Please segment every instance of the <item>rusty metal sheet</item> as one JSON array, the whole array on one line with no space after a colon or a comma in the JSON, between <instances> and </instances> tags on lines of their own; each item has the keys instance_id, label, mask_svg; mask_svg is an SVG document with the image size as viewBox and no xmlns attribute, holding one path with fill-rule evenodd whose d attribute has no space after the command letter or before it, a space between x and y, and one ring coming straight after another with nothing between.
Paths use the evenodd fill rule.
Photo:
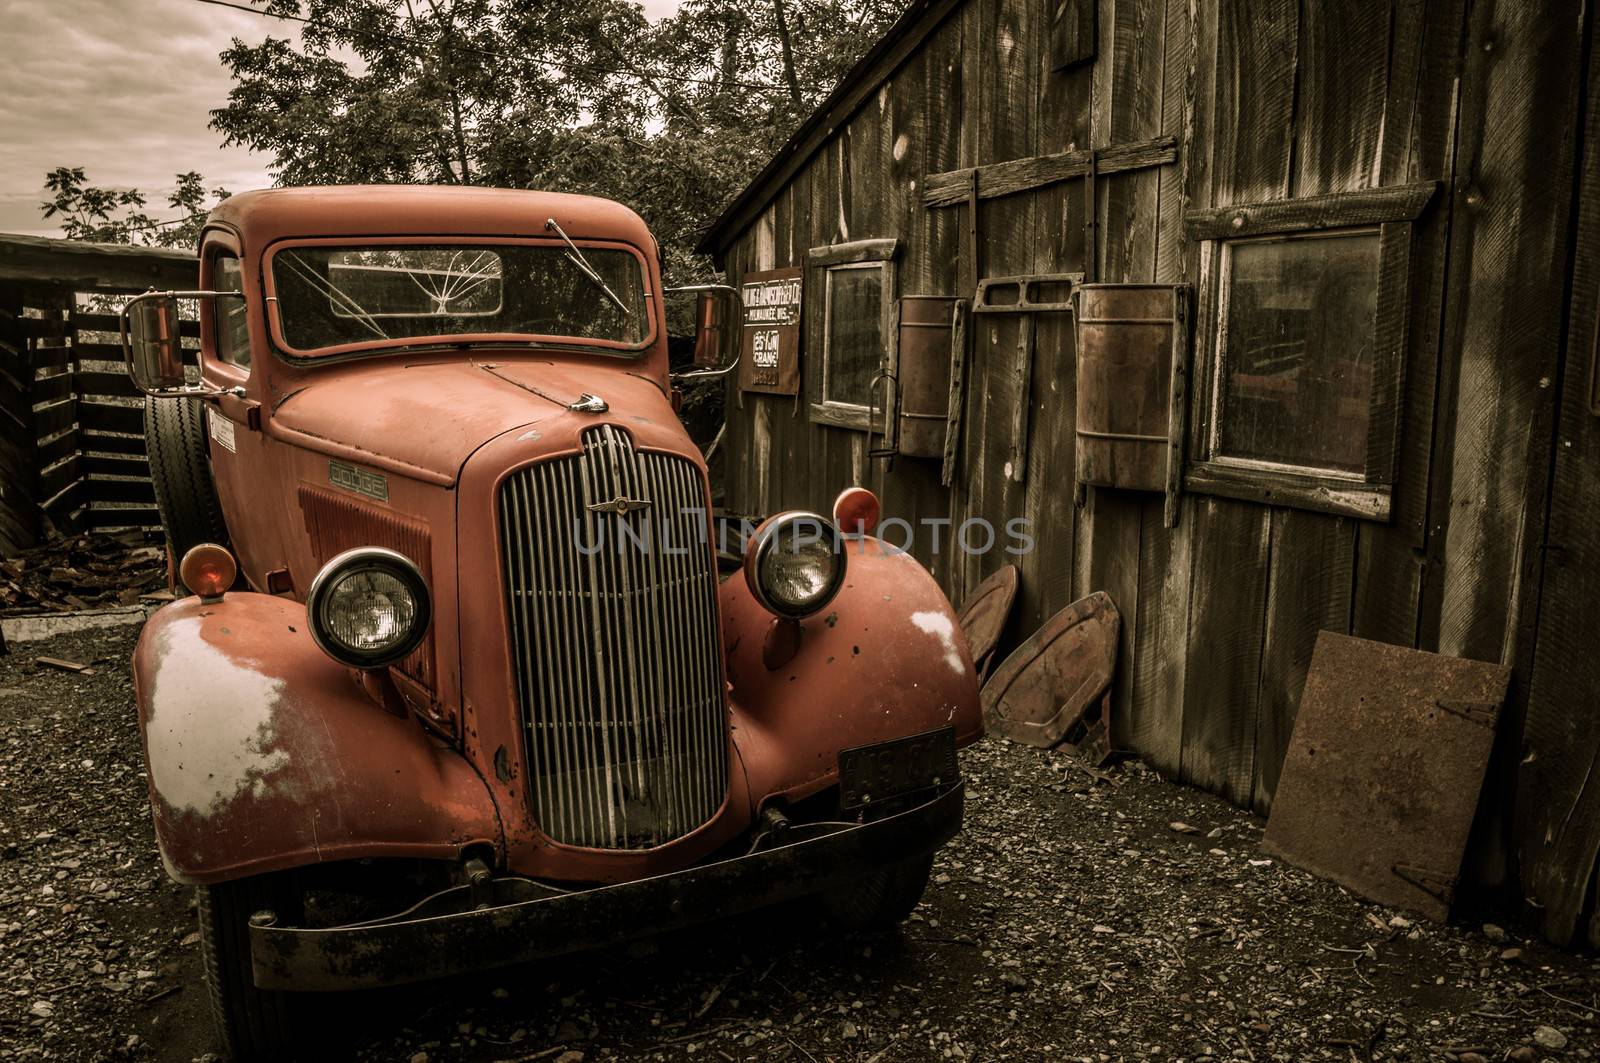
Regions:
<instances>
[{"instance_id":1,"label":"rusty metal sheet","mask_svg":"<svg viewBox=\"0 0 1600 1063\"><path fill-rule=\"evenodd\" d=\"M1105 719L1085 721L1085 717L1101 705L1100 699L1111 683L1116 663L1120 614L1105 592L1095 592L1055 614L1003 662L981 691L987 728L1012 739L1043 748L1053 747L1069 737L1075 744L1095 746L1104 754Z\"/></svg>"},{"instance_id":2,"label":"rusty metal sheet","mask_svg":"<svg viewBox=\"0 0 1600 1063\"><path fill-rule=\"evenodd\" d=\"M1510 674L1504 666L1429 653L1322 631L1319 635L1263 843L1263 849L1383 904L1409 909L1440 921L1448 914Z\"/></svg>"},{"instance_id":3,"label":"rusty metal sheet","mask_svg":"<svg viewBox=\"0 0 1600 1063\"><path fill-rule=\"evenodd\" d=\"M1019 571L1016 565L1005 565L985 578L963 602L958 613L958 621L966 637L972 658L981 680L986 675L1014 603L1019 581Z\"/></svg>"}]
</instances>

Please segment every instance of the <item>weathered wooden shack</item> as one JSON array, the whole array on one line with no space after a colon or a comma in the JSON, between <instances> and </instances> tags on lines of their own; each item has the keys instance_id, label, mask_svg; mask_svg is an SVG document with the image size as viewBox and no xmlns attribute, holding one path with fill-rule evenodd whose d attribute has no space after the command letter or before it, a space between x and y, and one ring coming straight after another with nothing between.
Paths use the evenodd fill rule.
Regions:
<instances>
[{"instance_id":1,"label":"weathered wooden shack","mask_svg":"<svg viewBox=\"0 0 1600 1063\"><path fill-rule=\"evenodd\" d=\"M1469 858L1470 878L1525 903L1551 939L1600 941L1594 889L1600 822L1600 664L1600 381L1596 327L1600 309L1600 82L1592 72L1593 5L1492 0L917 0L704 237L735 283L802 284L788 341L772 335L729 390L728 504L749 514L827 505L843 485L868 484L908 522L1030 519L1038 548L1019 557L966 555L919 533L913 547L957 600L1004 560L1023 570L1013 641L1079 595L1105 589L1124 616L1113 716L1115 740L1173 776L1268 811L1319 630L1513 665L1513 681ZM1090 282L1176 286L1102 290L1095 313L1115 324L1148 317L1176 341L1159 374L1118 357L1149 343L1104 344L1060 302Z\"/></svg>"}]
</instances>

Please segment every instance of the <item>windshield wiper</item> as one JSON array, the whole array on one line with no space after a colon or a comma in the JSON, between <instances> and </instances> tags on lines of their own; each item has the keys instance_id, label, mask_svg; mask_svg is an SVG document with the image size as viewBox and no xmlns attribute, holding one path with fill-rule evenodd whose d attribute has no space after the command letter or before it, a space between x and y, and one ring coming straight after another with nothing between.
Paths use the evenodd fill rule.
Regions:
<instances>
[{"instance_id":1,"label":"windshield wiper","mask_svg":"<svg viewBox=\"0 0 1600 1063\"><path fill-rule=\"evenodd\" d=\"M546 222L546 230L552 230L560 236L569 249L567 255L568 259L611 300L625 316L631 316L631 310L589 263L575 244L553 218L548 218Z\"/></svg>"}]
</instances>

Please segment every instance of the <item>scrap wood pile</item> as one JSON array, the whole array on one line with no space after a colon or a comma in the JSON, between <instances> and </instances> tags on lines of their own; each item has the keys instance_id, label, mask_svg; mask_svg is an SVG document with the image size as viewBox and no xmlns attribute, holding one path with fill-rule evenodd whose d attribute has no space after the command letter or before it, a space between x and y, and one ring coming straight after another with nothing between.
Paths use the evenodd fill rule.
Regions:
<instances>
[{"instance_id":1,"label":"scrap wood pile","mask_svg":"<svg viewBox=\"0 0 1600 1063\"><path fill-rule=\"evenodd\" d=\"M0 615L57 612L137 604L143 597L163 597L166 590L166 555L158 537L139 529L115 533L94 532L56 539L0 561Z\"/></svg>"}]
</instances>

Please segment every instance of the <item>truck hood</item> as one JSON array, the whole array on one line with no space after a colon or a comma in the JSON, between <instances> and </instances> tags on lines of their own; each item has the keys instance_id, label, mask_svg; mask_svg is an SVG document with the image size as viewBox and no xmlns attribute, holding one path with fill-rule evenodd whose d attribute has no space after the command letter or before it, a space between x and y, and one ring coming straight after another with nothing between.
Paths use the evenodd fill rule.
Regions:
<instances>
[{"instance_id":1,"label":"truck hood","mask_svg":"<svg viewBox=\"0 0 1600 1063\"><path fill-rule=\"evenodd\" d=\"M270 435L318 451L444 486L453 486L466 459L486 441L515 429L535 429L552 443L576 435L579 425L593 423L597 413L572 411L568 407L585 393L600 397L610 409L600 417L680 430L668 399L658 384L627 364L570 363L517 356L504 359L489 357L473 361L399 363L392 358L328 369L328 376L281 399L270 416Z\"/></svg>"}]
</instances>

